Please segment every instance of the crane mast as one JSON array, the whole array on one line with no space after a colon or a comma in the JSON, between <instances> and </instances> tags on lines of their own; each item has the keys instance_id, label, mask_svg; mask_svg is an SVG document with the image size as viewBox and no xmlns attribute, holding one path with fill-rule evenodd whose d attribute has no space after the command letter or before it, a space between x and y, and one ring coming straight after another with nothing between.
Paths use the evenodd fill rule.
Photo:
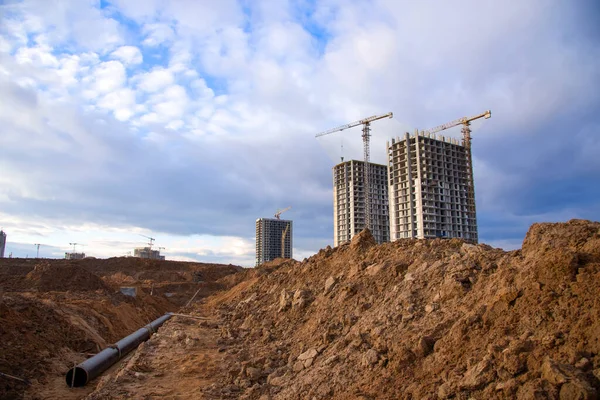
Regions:
<instances>
[{"instance_id":1,"label":"crane mast","mask_svg":"<svg viewBox=\"0 0 600 400\"><path fill-rule=\"evenodd\" d=\"M363 125L362 135L363 141L363 154L364 158L363 177L365 197L365 228L371 229L371 194L369 178L370 174L370 123L377 120L385 118L392 118L394 113L390 112L382 115L376 115L331 129L320 133L315 136L316 138L333 133L354 127L359 125Z\"/></svg>"}]
</instances>

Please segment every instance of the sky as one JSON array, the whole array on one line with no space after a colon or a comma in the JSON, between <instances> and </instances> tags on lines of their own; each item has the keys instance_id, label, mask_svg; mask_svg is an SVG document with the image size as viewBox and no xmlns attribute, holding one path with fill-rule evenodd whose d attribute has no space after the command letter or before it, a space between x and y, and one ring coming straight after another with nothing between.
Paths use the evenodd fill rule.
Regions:
<instances>
[{"instance_id":1,"label":"sky","mask_svg":"<svg viewBox=\"0 0 600 400\"><path fill-rule=\"evenodd\" d=\"M6 256L35 257L39 243L39 257L62 257L74 248L94 257L124 256L153 237L167 259L254 265L256 220L291 206L281 217L294 220L294 258L300 260L333 243L332 169L340 159L363 159L360 127L315 139L319 132L375 114L394 113L394 117L372 123L371 161L386 164L386 140L491 109L493 117L472 124L475 187L480 241L506 249L519 248L531 223L566 221L573 218L600 220L600 3L592 0L571 1L545 0L515 1L286 0L55 0L0 1L0 227L8 234ZM452 128L443 135L460 138L460 128Z\"/></svg>"}]
</instances>

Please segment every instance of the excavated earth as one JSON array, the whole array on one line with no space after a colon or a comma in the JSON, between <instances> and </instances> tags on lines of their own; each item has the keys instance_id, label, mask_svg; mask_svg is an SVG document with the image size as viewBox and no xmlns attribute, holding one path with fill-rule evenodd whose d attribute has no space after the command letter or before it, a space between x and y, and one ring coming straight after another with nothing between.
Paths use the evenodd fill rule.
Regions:
<instances>
[{"instance_id":1,"label":"excavated earth","mask_svg":"<svg viewBox=\"0 0 600 400\"><path fill-rule=\"evenodd\" d=\"M196 318L178 316L167 322L150 340L142 345L132 357L99 380L89 399L169 398L192 399L597 399L600 387L600 223L573 219L567 223L532 225L520 250L508 252L485 245L470 245L458 240L405 240L376 246L368 230L355 237L349 244L323 250L305 261L279 260L222 279L235 286L199 301L180 311Z\"/></svg>"},{"instance_id":2,"label":"excavated earth","mask_svg":"<svg viewBox=\"0 0 600 400\"><path fill-rule=\"evenodd\" d=\"M136 351L84 389L68 389L63 381L53 389L51 377L25 394L31 398L144 399L165 398L196 399L598 399L600 383L600 223L573 219L567 223L532 225L520 250L508 252L485 245L471 245L458 240L404 240L377 246L367 230L347 244L323 250L304 261L279 260L218 279L214 284L221 288L183 308ZM71 334L63 316L80 300L90 308L96 301L90 299L104 291L99 285L123 278L117 268L100 281L89 279L93 292L46 292L42 300L33 292L3 294L1 317L7 312L28 312L25 305L15 310L13 297L23 305L29 295L45 305L50 301L63 307L48 306L52 313L41 309L29 317L36 325L25 325L25 317L6 328L2 320L0 371L15 372L16 358L5 359L5 351L15 346L37 346L35 355L47 351L63 371L94 343L99 343L86 333ZM117 326L137 317L133 329L143 323L143 301L128 310ZM114 299L96 312L98 322L124 304ZM81 318L97 332L109 335L89 316ZM60 337L58 349L47 348ZM75 296L67 302L59 296ZM50 341L36 335L51 335ZM22 361L32 368L32 361Z\"/></svg>"},{"instance_id":3,"label":"excavated earth","mask_svg":"<svg viewBox=\"0 0 600 400\"><path fill-rule=\"evenodd\" d=\"M19 259L0 259L0 399L58 399L83 398L94 389L93 385L85 388L68 389L64 375L69 368L140 328L168 311L176 311L195 294L197 299L228 287L215 281L243 269L230 265L190 263L124 258L114 258L105 260L93 259L73 260ZM121 293L122 286L135 290L135 298ZM28 384L2 374L28 380Z\"/></svg>"}]
</instances>

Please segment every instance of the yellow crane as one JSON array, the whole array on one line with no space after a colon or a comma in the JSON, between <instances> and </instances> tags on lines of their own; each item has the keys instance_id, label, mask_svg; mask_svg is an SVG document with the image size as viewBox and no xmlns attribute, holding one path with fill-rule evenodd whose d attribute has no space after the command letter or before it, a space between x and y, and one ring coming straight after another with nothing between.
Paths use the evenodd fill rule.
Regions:
<instances>
[{"instance_id":1,"label":"yellow crane","mask_svg":"<svg viewBox=\"0 0 600 400\"><path fill-rule=\"evenodd\" d=\"M465 117L443 124L425 131L424 130L424 134L433 134L452 127L457 126L462 124L463 126L461 131L463 135L463 146L469 150L471 146L471 136L470 123L475 120L482 118L489 119L491 116L491 110L488 110L483 113L470 117Z\"/></svg>"},{"instance_id":2,"label":"yellow crane","mask_svg":"<svg viewBox=\"0 0 600 400\"><path fill-rule=\"evenodd\" d=\"M285 239L287 234L289 230L290 223L288 222L286 225L285 229L282 234L281 245L281 258L285 258Z\"/></svg>"},{"instance_id":3,"label":"yellow crane","mask_svg":"<svg viewBox=\"0 0 600 400\"><path fill-rule=\"evenodd\" d=\"M276 219L280 219L280 215L285 212L291 209L292 207L290 206L282 210L278 210L274 215L274 216Z\"/></svg>"},{"instance_id":4,"label":"yellow crane","mask_svg":"<svg viewBox=\"0 0 600 400\"><path fill-rule=\"evenodd\" d=\"M377 120L385 118L392 118L394 113L390 112L382 115L376 115L334 128L320 133L315 136L316 138L333 133L354 127L359 125L363 125L362 133L364 152L364 162L363 177L365 193L365 227L370 229L371 215L370 205L371 201L370 199L371 191L370 193L369 174L370 170L369 166L370 160L370 123Z\"/></svg>"}]
</instances>

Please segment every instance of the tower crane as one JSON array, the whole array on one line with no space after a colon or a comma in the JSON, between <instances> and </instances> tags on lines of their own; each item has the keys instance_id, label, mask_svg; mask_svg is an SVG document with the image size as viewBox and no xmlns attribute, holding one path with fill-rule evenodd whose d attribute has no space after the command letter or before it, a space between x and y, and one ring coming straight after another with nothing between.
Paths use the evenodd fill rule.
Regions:
<instances>
[{"instance_id":1,"label":"tower crane","mask_svg":"<svg viewBox=\"0 0 600 400\"><path fill-rule=\"evenodd\" d=\"M280 215L285 212L291 209L292 207L290 206L282 210L278 210L274 215L275 218L279 220L280 219Z\"/></svg>"},{"instance_id":2,"label":"tower crane","mask_svg":"<svg viewBox=\"0 0 600 400\"><path fill-rule=\"evenodd\" d=\"M289 230L290 224L289 221L286 225L285 229L282 234L281 243L281 258L285 258L285 239L288 232Z\"/></svg>"},{"instance_id":3,"label":"tower crane","mask_svg":"<svg viewBox=\"0 0 600 400\"><path fill-rule=\"evenodd\" d=\"M320 133L315 136L316 138L333 133L354 127L359 125L363 125L362 135L364 148L364 162L363 177L365 193L365 228L371 229L371 208L369 176L370 168L369 169L370 157L370 123L377 120L385 118L392 118L394 113L390 112L383 115L376 115L331 129Z\"/></svg>"},{"instance_id":4,"label":"tower crane","mask_svg":"<svg viewBox=\"0 0 600 400\"><path fill-rule=\"evenodd\" d=\"M488 110L483 113L470 117L465 117L443 124L425 131L423 132L426 134L433 134L450 128L459 125L464 125L461 131L463 135L463 146L470 150L471 144L471 139L470 135L471 131L469 127L471 122L480 118L490 119L491 115L491 110Z\"/></svg>"},{"instance_id":5,"label":"tower crane","mask_svg":"<svg viewBox=\"0 0 600 400\"><path fill-rule=\"evenodd\" d=\"M142 234L138 234L141 236L146 238L150 240L148 244L151 248L153 245L155 240L156 239Z\"/></svg>"}]
</instances>

